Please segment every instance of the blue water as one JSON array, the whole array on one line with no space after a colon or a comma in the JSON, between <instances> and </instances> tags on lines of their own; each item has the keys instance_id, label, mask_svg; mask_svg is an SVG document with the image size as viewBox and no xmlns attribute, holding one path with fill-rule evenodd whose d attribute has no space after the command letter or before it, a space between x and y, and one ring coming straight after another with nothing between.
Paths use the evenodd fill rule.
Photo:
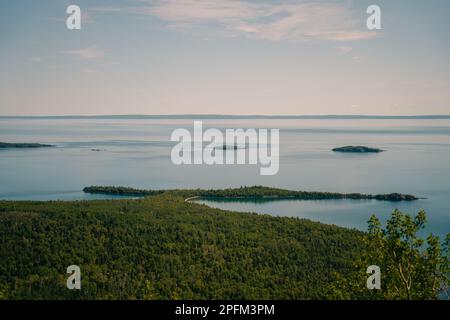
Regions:
<instances>
[{"instance_id":1,"label":"blue water","mask_svg":"<svg viewBox=\"0 0 450 320\"><path fill-rule=\"evenodd\" d=\"M364 230L370 214L375 213L384 220L395 207L412 214L422 208L427 211L429 222L428 230L440 235L448 234L450 222L450 120L440 119L369 119L258 119L204 120L204 127L224 128L280 128L280 172L274 176L260 176L258 166L244 165L218 166L174 166L169 158L173 144L169 136L175 128L186 128L192 131L193 119L2 119L0 121L0 142L34 142L56 144L56 148L0 150L0 199L23 200L64 200L106 198L110 197L87 195L80 190L87 185L120 185L149 189L238 187L244 185L264 185L290 189L341 192L382 193L401 192L427 198L419 201L398 203L375 201L336 200L318 201L281 201L261 203L204 202L210 205L222 208L304 218ZM381 148L387 151L379 154L345 154L332 152L331 148L354 144Z\"/></svg>"}]
</instances>

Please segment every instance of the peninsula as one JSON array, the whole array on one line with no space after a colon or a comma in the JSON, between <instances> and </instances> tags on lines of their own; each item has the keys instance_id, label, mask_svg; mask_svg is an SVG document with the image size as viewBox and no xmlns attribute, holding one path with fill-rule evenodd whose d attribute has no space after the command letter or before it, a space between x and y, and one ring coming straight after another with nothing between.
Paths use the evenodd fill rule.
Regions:
<instances>
[{"instance_id":1,"label":"peninsula","mask_svg":"<svg viewBox=\"0 0 450 320\"><path fill-rule=\"evenodd\" d=\"M257 186L223 189L212 189L208 190L202 189L184 189L162 190L144 190L125 187L105 186L90 186L83 189L84 193L97 194L118 195L141 196L150 196L162 194L172 194L182 196L186 198L194 197L204 199L255 200L290 200L294 199L301 200L321 200L344 199L391 201L411 201L418 200L417 196L399 193L381 194L341 193L309 191L295 191L261 186Z\"/></svg>"}]
</instances>

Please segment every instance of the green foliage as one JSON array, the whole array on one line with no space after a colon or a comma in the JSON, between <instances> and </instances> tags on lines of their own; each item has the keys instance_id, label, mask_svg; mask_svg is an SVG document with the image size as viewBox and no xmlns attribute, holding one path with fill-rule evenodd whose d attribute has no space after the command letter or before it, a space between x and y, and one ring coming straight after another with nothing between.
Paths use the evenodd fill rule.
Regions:
<instances>
[{"instance_id":1,"label":"green foliage","mask_svg":"<svg viewBox=\"0 0 450 320\"><path fill-rule=\"evenodd\" d=\"M38 148L49 147L53 147L53 145L49 145L37 143L10 143L0 142L0 149L5 148Z\"/></svg>"},{"instance_id":2,"label":"green foliage","mask_svg":"<svg viewBox=\"0 0 450 320\"><path fill-rule=\"evenodd\" d=\"M279 200L288 199L311 200L342 199L372 199L388 201L407 201L418 200L415 196L411 195L397 194L399 193L372 195L356 193L347 194L327 192L303 191L296 191L260 186L223 189L215 189L207 190L201 189L165 190L143 190L126 187L106 186L91 186L83 189L84 192L96 194L125 195L150 196L165 193L173 194L187 197L201 197L207 199L230 199L234 200L238 199L251 200Z\"/></svg>"},{"instance_id":3,"label":"green foliage","mask_svg":"<svg viewBox=\"0 0 450 320\"><path fill-rule=\"evenodd\" d=\"M384 228L374 215L369 221L368 233L297 219L225 211L185 201L188 196L211 194L230 196L237 190L246 195L273 194L274 190L259 187L213 191L197 190L180 190L164 191L142 199L62 202L62 201L34 202L0 201L0 299L326 299L435 299L441 287L448 285L449 263L449 235L442 245L437 237L430 235L425 241L416 235L426 224L426 215L422 210L414 218L395 210ZM82 290L68 290L66 286L66 267L73 264L80 265L82 273ZM379 265L382 273L382 290L367 290L366 285L368 265Z\"/></svg>"},{"instance_id":4,"label":"green foliage","mask_svg":"<svg viewBox=\"0 0 450 320\"><path fill-rule=\"evenodd\" d=\"M361 256L363 233L356 231L304 220L224 211L184 201L185 197L168 193L140 199L126 200L26 202L0 201L0 292L3 298L16 299L271 299L326 299L324 288L338 276L351 277L353 261ZM74 264L81 267L82 290L67 290L66 285L66 267Z\"/></svg>"},{"instance_id":5,"label":"green foliage","mask_svg":"<svg viewBox=\"0 0 450 320\"><path fill-rule=\"evenodd\" d=\"M430 234L425 241L418 236L418 232L424 228L426 221L426 215L424 211L420 211L414 218L395 209L384 230L377 217L373 215L368 222L368 233L365 239L365 253L355 265L355 272L353 276L345 279L341 278L330 286L330 296L335 298L348 299L436 299L441 294L447 294L449 270L449 244L448 237L442 246L440 243L439 238ZM365 286L367 277L366 268L371 265L378 265L381 270L381 290L368 290Z\"/></svg>"},{"instance_id":6,"label":"green foliage","mask_svg":"<svg viewBox=\"0 0 450 320\"><path fill-rule=\"evenodd\" d=\"M86 187L82 190L86 193L99 194L104 194L130 196L151 196L161 194L165 192L162 190L143 190L127 187L105 186L93 186L89 187Z\"/></svg>"}]
</instances>

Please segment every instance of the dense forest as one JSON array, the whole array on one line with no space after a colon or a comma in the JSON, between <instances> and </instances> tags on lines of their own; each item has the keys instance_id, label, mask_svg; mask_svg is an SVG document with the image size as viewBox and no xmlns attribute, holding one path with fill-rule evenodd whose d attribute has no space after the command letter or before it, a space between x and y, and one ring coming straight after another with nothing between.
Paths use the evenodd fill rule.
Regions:
<instances>
[{"instance_id":1,"label":"dense forest","mask_svg":"<svg viewBox=\"0 0 450 320\"><path fill-rule=\"evenodd\" d=\"M193 203L186 203L182 197L164 194L141 199L62 202L16 202L0 201L0 291L5 299L69 299L73 298L116 299L264 299L268 298L285 299L326 298L324 288L336 277L335 273L345 276L350 272L353 261L361 254L363 233L304 220L224 211ZM66 286L66 268L70 265L80 265L82 276L82 290L68 290Z\"/></svg>"},{"instance_id":2,"label":"dense forest","mask_svg":"<svg viewBox=\"0 0 450 320\"><path fill-rule=\"evenodd\" d=\"M438 285L447 283L448 242L446 251L440 247L438 239L430 237L427 251L419 250L417 244L422 244L415 236L415 232L425 223L424 215L418 222L398 212L394 214L386 230L382 230L375 217L371 219L367 233L301 219L225 211L186 201L183 192L177 191L181 194L167 192L138 199L75 201L66 202L60 201L0 201L0 298L7 299L325 299L329 298L338 299L431 299L436 297ZM383 277L383 291L369 291L366 287L366 265L377 263L390 272L390 277ZM66 286L67 277L66 270L72 264L81 268L81 290L69 290ZM404 287L396 267L404 263L406 272L400 275L410 277L413 285ZM392 256L401 258L400 264Z\"/></svg>"},{"instance_id":3,"label":"dense forest","mask_svg":"<svg viewBox=\"0 0 450 320\"><path fill-rule=\"evenodd\" d=\"M295 191L269 187L262 186L258 186L223 189L209 189L211 190L197 189L165 190L145 190L126 187L106 186L92 186L83 188L83 192L95 194L126 195L135 196L144 196L165 193L180 195L187 197L215 198L230 199L259 199L282 200L288 199L309 200L344 199L371 199L389 201L411 201L419 199L415 196L396 193L372 195L368 194L352 193L345 194L341 193L306 191Z\"/></svg>"}]
</instances>

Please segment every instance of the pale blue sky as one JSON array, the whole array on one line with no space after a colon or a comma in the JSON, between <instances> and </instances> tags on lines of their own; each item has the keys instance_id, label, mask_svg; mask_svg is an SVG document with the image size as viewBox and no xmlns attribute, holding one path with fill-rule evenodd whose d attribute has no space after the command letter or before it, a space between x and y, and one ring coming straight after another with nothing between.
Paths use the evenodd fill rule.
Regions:
<instances>
[{"instance_id":1,"label":"pale blue sky","mask_svg":"<svg viewBox=\"0 0 450 320\"><path fill-rule=\"evenodd\" d=\"M226 114L364 114L391 115L450 114L450 2L446 0L417 1L413 0L304 1L188 0L68 1L46 0L1 1L0 8L0 115L129 114L217 113ZM66 7L71 4L80 5L83 17L82 30L69 32L65 27ZM369 31L366 27L366 8L371 4L380 5L382 12L382 31Z\"/></svg>"}]
</instances>

